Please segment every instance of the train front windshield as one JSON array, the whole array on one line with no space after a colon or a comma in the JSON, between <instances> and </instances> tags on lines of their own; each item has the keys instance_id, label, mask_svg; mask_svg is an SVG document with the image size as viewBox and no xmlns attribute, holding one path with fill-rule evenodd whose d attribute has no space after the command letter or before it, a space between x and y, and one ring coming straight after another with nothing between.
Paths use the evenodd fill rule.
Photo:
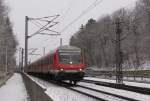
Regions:
<instances>
[{"instance_id":1,"label":"train front windshield","mask_svg":"<svg viewBox=\"0 0 150 101\"><path fill-rule=\"evenodd\" d=\"M80 64L81 62L81 52L60 52L59 55L59 63L66 64Z\"/></svg>"}]
</instances>

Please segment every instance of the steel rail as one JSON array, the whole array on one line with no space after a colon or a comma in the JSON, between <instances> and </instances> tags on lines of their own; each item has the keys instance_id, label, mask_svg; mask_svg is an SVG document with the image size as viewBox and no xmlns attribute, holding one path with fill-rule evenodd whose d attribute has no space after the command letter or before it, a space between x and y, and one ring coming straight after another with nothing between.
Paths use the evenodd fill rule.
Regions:
<instances>
[{"instance_id":1,"label":"steel rail","mask_svg":"<svg viewBox=\"0 0 150 101\"><path fill-rule=\"evenodd\" d=\"M99 101L108 101L102 98L98 97L97 97L93 95L87 93L73 88L71 87L64 87L66 88L79 93L87 96L95 99Z\"/></svg>"},{"instance_id":2,"label":"steel rail","mask_svg":"<svg viewBox=\"0 0 150 101\"><path fill-rule=\"evenodd\" d=\"M98 92L103 93L109 95L114 96L118 98L130 101L138 101L138 100L127 97L126 97L119 95L107 92L100 90L95 89L88 87L80 85L77 86L84 88Z\"/></svg>"},{"instance_id":3,"label":"steel rail","mask_svg":"<svg viewBox=\"0 0 150 101\"><path fill-rule=\"evenodd\" d=\"M65 87L67 89L69 89L79 93L90 97L100 101L108 101L108 100L98 97L88 93L85 91L86 92L78 90L77 91L76 87L80 87L86 89L96 92L103 94L105 94L109 96L117 98L121 100L134 101L138 101L138 100L126 97L119 95L106 92L99 90L94 89L89 87L79 85L75 85L65 82L61 82L51 81L51 83L57 84L57 85Z\"/></svg>"},{"instance_id":4,"label":"steel rail","mask_svg":"<svg viewBox=\"0 0 150 101\"><path fill-rule=\"evenodd\" d=\"M104 99L99 97L94 96L85 92L80 91L73 88L72 89L73 85L75 87L77 86L66 82L59 82L52 80L51 80L48 82L55 84L59 86L61 86L65 88L76 92L84 95L95 99L99 101L108 101Z\"/></svg>"},{"instance_id":5,"label":"steel rail","mask_svg":"<svg viewBox=\"0 0 150 101\"><path fill-rule=\"evenodd\" d=\"M67 82L58 82L54 80L49 80L42 78L40 79L44 79L44 80L59 86L61 86L65 88L76 92L84 95L92 98L99 101L108 101L108 99L102 98L91 94L86 92L87 91L83 91L79 89L75 89L78 87L86 89L90 91L92 91L98 93L103 94L107 96L114 97L114 100L116 98L117 99L131 101L137 101L137 100L130 98L115 94L110 93L100 90L95 89L88 87L80 85L74 85ZM110 100L111 101L111 97Z\"/></svg>"},{"instance_id":6,"label":"steel rail","mask_svg":"<svg viewBox=\"0 0 150 101\"><path fill-rule=\"evenodd\" d=\"M82 82L93 83L97 85L105 86L108 87L120 89L124 90L131 91L142 94L150 95L150 88L140 87L128 85L123 84L119 84L107 82L100 81L90 80L84 80L86 79L82 80Z\"/></svg>"}]
</instances>

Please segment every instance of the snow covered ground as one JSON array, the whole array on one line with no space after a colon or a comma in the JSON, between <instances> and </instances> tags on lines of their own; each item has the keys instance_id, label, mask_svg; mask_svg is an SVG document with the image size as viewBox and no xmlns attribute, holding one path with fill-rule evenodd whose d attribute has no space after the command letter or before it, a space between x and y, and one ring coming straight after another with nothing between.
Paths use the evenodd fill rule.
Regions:
<instances>
[{"instance_id":1,"label":"snow covered ground","mask_svg":"<svg viewBox=\"0 0 150 101\"><path fill-rule=\"evenodd\" d=\"M49 84L49 87L46 92L53 100L54 98L54 101L96 101L96 100L91 98L78 93L67 89L62 87L51 84Z\"/></svg>"},{"instance_id":2,"label":"snow covered ground","mask_svg":"<svg viewBox=\"0 0 150 101\"><path fill-rule=\"evenodd\" d=\"M49 95L54 101L96 101L96 100L86 96L70 90L63 87L58 86L46 81L34 77L30 77L36 82L45 89L45 93ZM23 82L22 78L20 74L15 73L6 83L6 84L1 87L0 90L0 101L27 101L28 96L24 85ZM141 94L133 92L123 90L119 90L112 88L100 86L93 84L84 83L80 82L79 85L82 85L90 87L96 89L106 91L108 91L112 93L121 95L130 97L131 98L135 98L141 101L150 101L150 96L148 95ZM144 87L150 88L150 84L141 83L131 82L124 81L124 82L126 85L130 85ZM110 82L115 83L115 80L102 79L98 78L89 77L85 77L85 79L89 79L99 81Z\"/></svg>"},{"instance_id":3,"label":"snow covered ground","mask_svg":"<svg viewBox=\"0 0 150 101\"><path fill-rule=\"evenodd\" d=\"M121 95L124 96L131 98L133 98L134 100L134 98L140 101L150 101L150 95L139 94L139 93L129 91L117 89L108 87L101 86L93 84L83 83L79 83L79 84L87 86L92 88L97 89L108 92L115 94ZM129 85L141 87L150 88L150 84L141 83L133 82L124 81L124 84ZM86 77L83 79L92 80L99 81L108 82L115 83L116 81L115 80L103 79L90 77Z\"/></svg>"},{"instance_id":4,"label":"snow covered ground","mask_svg":"<svg viewBox=\"0 0 150 101\"><path fill-rule=\"evenodd\" d=\"M40 79L32 76L30 76L32 79L33 80L37 83L42 87L45 89L46 94L47 94L55 101L98 101L94 99L84 95L78 93L74 91L72 91L63 87L55 85L51 83Z\"/></svg>"},{"instance_id":5,"label":"snow covered ground","mask_svg":"<svg viewBox=\"0 0 150 101\"><path fill-rule=\"evenodd\" d=\"M123 81L123 82L125 85L129 85L141 87L150 88L150 84L146 83L142 83L134 82L127 81ZM116 80L104 79L91 77L85 77L84 79L90 80L101 81L105 82L116 83Z\"/></svg>"},{"instance_id":6,"label":"snow covered ground","mask_svg":"<svg viewBox=\"0 0 150 101\"><path fill-rule=\"evenodd\" d=\"M27 93L23 82L22 78L20 74L15 73L6 83L6 84L1 87L0 90L0 101L27 101Z\"/></svg>"},{"instance_id":7,"label":"snow covered ground","mask_svg":"<svg viewBox=\"0 0 150 101\"><path fill-rule=\"evenodd\" d=\"M63 87L58 86L46 81L39 79L35 77L32 77L33 80L37 82L40 86L44 86L42 87L44 88L46 93L55 101L96 101L93 99L83 95L67 89ZM150 101L150 96L148 95L146 95L134 92L118 89L107 87L97 85L88 83L79 82L78 84L81 85L89 87L95 89L104 91L109 92L115 94L121 95L127 97L139 100L140 101ZM85 79L89 79L98 81L111 82L115 83L115 80L110 80L97 78L89 77L85 77ZM149 87L150 85L148 84L140 83L128 82L124 82L127 84L131 85L135 85L135 84L139 86L142 85L140 86L144 85L144 87ZM113 99L109 100L110 101L119 101L117 100L111 100ZM85 92L89 92L87 91L85 90ZM105 97L103 94L102 95ZM99 94L98 96L100 96Z\"/></svg>"},{"instance_id":8,"label":"snow covered ground","mask_svg":"<svg viewBox=\"0 0 150 101\"><path fill-rule=\"evenodd\" d=\"M148 95L146 95L134 92L130 91L123 90L119 89L112 88L110 87L106 87L93 84L80 82L79 85L81 85L91 88L103 91L108 92L110 93L119 95L127 97L141 101L150 101L150 96ZM112 101L116 101L118 100L114 100Z\"/></svg>"},{"instance_id":9,"label":"snow covered ground","mask_svg":"<svg viewBox=\"0 0 150 101\"><path fill-rule=\"evenodd\" d=\"M150 70L150 61L145 61L145 63L141 65L139 69L144 70Z\"/></svg>"},{"instance_id":10,"label":"snow covered ground","mask_svg":"<svg viewBox=\"0 0 150 101\"><path fill-rule=\"evenodd\" d=\"M150 60L147 60L143 61L143 65L142 63L138 68L134 68L134 66L132 63L130 67L129 68L128 64L123 64L122 67L123 65L122 69L125 70L129 70L127 71L132 70L130 71L139 70L150 70ZM93 66L85 68L88 70L95 71L112 71L116 69L115 67L104 67L100 68L99 66Z\"/></svg>"}]
</instances>

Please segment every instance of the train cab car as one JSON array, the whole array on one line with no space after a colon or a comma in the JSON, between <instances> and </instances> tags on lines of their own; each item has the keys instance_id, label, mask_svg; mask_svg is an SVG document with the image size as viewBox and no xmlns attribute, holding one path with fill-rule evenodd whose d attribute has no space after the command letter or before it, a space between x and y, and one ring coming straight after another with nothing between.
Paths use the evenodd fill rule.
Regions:
<instances>
[{"instance_id":1,"label":"train cab car","mask_svg":"<svg viewBox=\"0 0 150 101\"><path fill-rule=\"evenodd\" d=\"M84 61L83 54L80 48L72 46L60 46L57 50L55 55L54 56L55 63L53 64L56 66L54 66L56 70L55 73L55 75L56 79L61 80L69 80L74 82L75 83L80 80L83 79L84 75L84 70L85 66Z\"/></svg>"}]
</instances>

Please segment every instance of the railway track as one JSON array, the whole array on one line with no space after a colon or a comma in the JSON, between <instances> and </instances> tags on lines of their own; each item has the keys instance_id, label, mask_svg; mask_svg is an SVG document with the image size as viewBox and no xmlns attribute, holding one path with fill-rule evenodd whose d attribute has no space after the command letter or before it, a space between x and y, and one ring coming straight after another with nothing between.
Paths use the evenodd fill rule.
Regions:
<instances>
[{"instance_id":1,"label":"railway track","mask_svg":"<svg viewBox=\"0 0 150 101\"><path fill-rule=\"evenodd\" d=\"M115 94L110 93L100 90L92 89L92 88L80 85L77 85L75 86L67 82L58 82L56 83L55 81L51 81L51 83L54 83L60 86L62 86L70 90L72 90L79 93L95 99L99 101L138 101L135 99L130 98Z\"/></svg>"},{"instance_id":2,"label":"railway track","mask_svg":"<svg viewBox=\"0 0 150 101\"><path fill-rule=\"evenodd\" d=\"M58 82L51 80L44 80L47 81L56 85L61 86L65 88L76 92L81 94L92 98L98 101L138 101L138 100L131 98L120 95L115 94L103 91L104 90L100 90L94 89L90 87L84 85L84 86L79 84L75 86L74 85L67 82Z\"/></svg>"},{"instance_id":3,"label":"railway track","mask_svg":"<svg viewBox=\"0 0 150 101\"><path fill-rule=\"evenodd\" d=\"M67 89L71 90L84 95L89 97L93 98L98 101L108 101L103 98L97 97L99 96L92 95L88 93L87 93L84 91L83 91L76 89L78 87L74 85L67 82L58 82L51 80L49 82L63 87Z\"/></svg>"},{"instance_id":4,"label":"railway track","mask_svg":"<svg viewBox=\"0 0 150 101\"><path fill-rule=\"evenodd\" d=\"M132 101L130 100L135 101L137 100L121 97L122 96L118 96L114 94L110 94L105 92L92 89L89 88L84 86L78 85L76 85L76 86L67 82L57 82L52 80L48 80L41 78L43 80L47 82L48 81L50 83L60 86L73 91L89 97L95 99L97 101Z\"/></svg>"},{"instance_id":5,"label":"railway track","mask_svg":"<svg viewBox=\"0 0 150 101\"><path fill-rule=\"evenodd\" d=\"M150 95L150 88L140 87L128 85L122 84L118 84L107 82L100 81L88 80L82 80L82 82L91 83L102 86L114 88L119 89L130 91L142 94Z\"/></svg>"},{"instance_id":6,"label":"railway track","mask_svg":"<svg viewBox=\"0 0 150 101\"><path fill-rule=\"evenodd\" d=\"M110 93L100 90L95 89L88 87L80 85L77 85L77 87L72 87L68 89L71 89L78 92L86 95L94 98L101 101L138 101L135 99L130 98L115 94Z\"/></svg>"}]
</instances>

